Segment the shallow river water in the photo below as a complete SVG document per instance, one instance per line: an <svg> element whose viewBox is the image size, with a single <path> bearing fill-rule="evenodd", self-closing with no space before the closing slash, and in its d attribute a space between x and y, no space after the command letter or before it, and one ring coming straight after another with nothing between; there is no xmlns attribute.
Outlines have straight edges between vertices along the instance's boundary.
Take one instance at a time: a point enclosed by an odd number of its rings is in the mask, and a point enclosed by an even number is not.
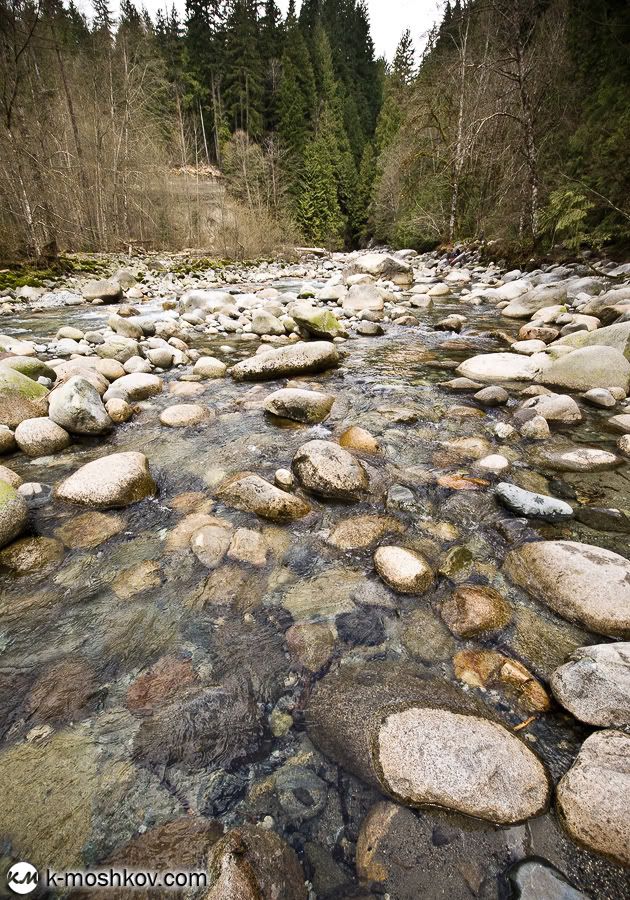
<svg viewBox="0 0 630 900"><path fill-rule="evenodd" d="M500 571L505 552L528 535L584 541L627 555L628 534L590 529L576 520L558 525L525 523L498 506L490 489L495 476L480 476L469 453L456 445L462 438L481 437L513 463L508 479L528 489L602 507L630 508L629 467L605 473L552 475L536 464L536 445L495 439L493 425L508 420L514 405L485 410L467 395L439 386L471 354L506 348L495 329L515 334L518 328L487 308L465 308L469 320L461 336L432 329L436 320L461 309L455 296L434 313L420 312L420 328L389 327L384 337L349 339L340 369L299 380L336 395L331 416L320 426L274 424L261 410L260 401L283 383L238 384L229 379L181 382L176 371L165 373L165 390L105 439L80 439L67 451L45 459L3 458L25 481L54 485L84 463L110 452L138 449L146 454L158 486L158 497L78 523L77 510L54 501L32 510L33 531L64 543L44 568L26 575L0 574L0 834L5 864L16 857L57 868L136 860L139 837L181 819L181 832L156 832L149 869L182 859L204 831L198 820L218 820L225 826L262 823L284 837L299 855L313 898L487 898L518 896L510 885L509 869L523 858L542 857L562 872L575 887L591 898L630 898L630 888L622 868L573 844L551 813L507 829L441 811L403 809L373 854L356 845L366 816L383 797L322 755L308 739L304 712L313 683L341 658L407 660L420 670L435 672L477 695L523 735L557 780L568 769L590 730L557 707L538 715L508 690L464 687L454 674L452 659L461 649L495 649L522 662L544 684L575 647L606 641L566 622L507 582ZM338 435L354 423L372 432L380 451L364 458L379 489L363 503L313 502L313 514L288 525L272 525L220 504L214 490L231 472L253 471L272 481L277 468L290 469L294 453L306 440ZM328 537L340 521L362 514L388 514L391 527L380 540L402 533L405 545L421 551L439 574L432 590L420 598L393 594L373 571L373 543L360 550L334 547ZM514 619L498 636L458 641L438 615L441 601L463 582L491 585L510 601ZM267 563L255 568L228 559L210 573L189 549L190 517L210 514L262 532L268 546ZM61 324L100 328L110 314L108 308L84 307L28 315L1 327L7 333L50 338ZM319 672L300 666L289 650L284 636L293 624L329 626L330 644ZM615 435L605 433L606 410L583 409L588 420L577 428L554 428L545 451L582 443L614 450ZM159 423L160 411L180 399L173 386L190 385L191 402L207 405L216 415L204 426L169 430ZM254 353L257 343L200 336L194 347L231 364ZM487 479L470 491L438 485L439 476L457 474ZM143 316L160 307L142 305Z"/></svg>

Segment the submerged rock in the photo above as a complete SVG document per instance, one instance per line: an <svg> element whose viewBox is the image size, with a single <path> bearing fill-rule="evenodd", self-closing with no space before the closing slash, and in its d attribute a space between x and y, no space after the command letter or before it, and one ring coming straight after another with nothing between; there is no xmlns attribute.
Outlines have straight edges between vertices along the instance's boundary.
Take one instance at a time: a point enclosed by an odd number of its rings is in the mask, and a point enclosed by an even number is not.
<svg viewBox="0 0 630 900"><path fill-rule="evenodd" d="M434 574L426 559L420 554L413 550L396 546L385 546L377 549L374 555L374 565L379 576L392 588L399 593L410 594L421 594L427 591L433 582Z"/></svg>
<svg viewBox="0 0 630 900"><path fill-rule="evenodd" d="M363 465L348 452L333 442L320 440L313 440L301 446L295 454L292 465L292 469L302 485L309 491L321 497L351 501L360 499L368 492L369 480Z"/></svg>
<svg viewBox="0 0 630 900"><path fill-rule="evenodd" d="M195 404L176 404L163 410L159 417L161 424L171 428L190 427L202 424L208 422L211 417L211 412L208 408Z"/></svg>
<svg viewBox="0 0 630 900"><path fill-rule="evenodd" d="M583 647L573 652L568 661L554 672L551 681L551 688L557 700L578 719L591 725L619 727L630 726L630 643L621 642Z"/></svg>
<svg viewBox="0 0 630 900"><path fill-rule="evenodd" d="M447 600L441 606L440 613L444 621L452 632L457 636L463 638L473 637L484 632L500 630L510 623L512 613L509 604L499 593L487 586L465 584L459 586Z"/></svg>
<svg viewBox="0 0 630 900"><path fill-rule="evenodd" d="M558 870L541 858L529 858L521 861L511 868L507 874L508 879L514 887L514 900L589 900L588 896L571 885Z"/></svg>
<svg viewBox="0 0 630 900"><path fill-rule="evenodd" d="M4 547L17 537L26 527L28 520L28 507L26 501L8 482L0 480L0 547Z"/></svg>
<svg viewBox="0 0 630 900"><path fill-rule="evenodd" d="M363 549L377 542L388 532L399 532L404 530L404 526L396 519L390 516L378 515L359 515L340 521L332 531L327 539L328 543L337 548L342 550Z"/></svg>
<svg viewBox="0 0 630 900"><path fill-rule="evenodd" d="M557 787L557 809L562 823L572 838L589 849L608 857L625 866L630 865L630 806L627 801L630 791L630 736L614 729L593 733L584 743L573 765L560 781Z"/></svg>
<svg viewBox="0 0 630 900"><path fill-rule="evenodd" d="M237 364L228 373L237 381L258 381L274 379L289 375L318 372L337 366L340 360L339 352L332 343L325 341L319 341L310 343L301 342L297 344L278 348L252 357Z"/></svg>
<svg viewBox="0 0 630 900"><path fill-rule="evenodd" d="M238 509L252 512L264 518L281 522L301 518L309 514L311 507L306 501L275 486L256 474L250 473L239 473L229 479L220 486L217 495L223 502Z"/></svg>
<svg viewBox="0 0 630 900"><path fill-rule="evenodd" d="M125 452L107 455L84 465L59 485L56 490L56 494L59 499L76 504L98 508L111 508L128 506L156 493L156 486L150 472L146 456L138 452Z"/></svg>
<svg viewBox="0 0 630 900"><path fill-rule="evenodd" d="M351 426L342 433L339 438L339 445L346 449L354 450L361 453L375 453L380 449L377 441L369 431L359 426Z"/></svg>
<svg viewBox="0 0 630 900"><path fill-rule="evenodd" d="M614 637L630 638L630 561L613 552L599 547L570 541L540 541L523 545L507 554L503 571L512 581L529 592L537 600L542 601L562 617L581 624L593 631Z"/></svg>
<svg viewBox="0 0 630 900"><path fill-rule="evenodd" d="M230 831L212 847L208 857L209 889L205 896L207 900L278 900L306 900L307 894L303 872L295 851L284 841L273 832L251 825L243 825Z"/></svg>
<svg viewBox="0 0 630 900"><path fill-rule="evenodd" d="M436 805L500 824L515 823L540 814L548 804L549 784L543 764L522 741L491 716L485 708L442 679L418 677L412 668L392 663L371 663L361 666L348 665L320 681L312 694L307 711L309 736L322 751L346 769L400 802L412 806Z"/></svg>

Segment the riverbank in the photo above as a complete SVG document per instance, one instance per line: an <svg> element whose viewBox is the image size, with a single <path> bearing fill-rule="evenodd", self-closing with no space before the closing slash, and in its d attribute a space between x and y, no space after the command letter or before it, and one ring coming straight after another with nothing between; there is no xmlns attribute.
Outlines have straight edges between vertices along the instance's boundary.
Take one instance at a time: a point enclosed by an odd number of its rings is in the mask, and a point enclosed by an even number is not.
<svg viewBox="0 0 630 900"><path fill-rule="evenodd" d="M600 277L580 266L506 272L471 253L458 258L408 252L315 255L293 262L179 271L172 259L112 266L106 279L78 276L8 309L0 320L0 439L4 448L0 521L3 653L8 689L3 695L0 779L6 798L3 827L14 855L39 865L118 864L163 868L181 864L211 871L212 898L241 898L253 878L264 896L329 898L474 896L627 897L629 819L626 804L630 715L629 479L630 272L611 263ZM539 894L517 893L529 881Z"/></svg>

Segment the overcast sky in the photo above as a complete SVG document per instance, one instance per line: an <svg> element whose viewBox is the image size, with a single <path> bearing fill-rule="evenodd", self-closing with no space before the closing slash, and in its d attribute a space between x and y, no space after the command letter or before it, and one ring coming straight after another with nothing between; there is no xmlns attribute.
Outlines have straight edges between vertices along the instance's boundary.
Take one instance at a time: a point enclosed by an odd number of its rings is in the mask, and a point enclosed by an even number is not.
<svg viewBox="0 0 630 900"><path fill-rule="evenodd" d="M367 0L370 16L372 33L377 55L385 55L387 59L391 60L400 37L405 28L410 27L416 49L424 47L424 36L440 16L440 8L443 4L443 0ZM153 16L158 9L172 6L172 0L136 0L138 6L145 6ZM89 0L78 0L77 6L89 15L92 8ZM175 0L175 5L183 15L186 0ZM289 0L277 0L284 14L287 9ZM119 0L111 0L111 9L117 13L119 6ZM296 4L299 10L300 0Z"/></svg>

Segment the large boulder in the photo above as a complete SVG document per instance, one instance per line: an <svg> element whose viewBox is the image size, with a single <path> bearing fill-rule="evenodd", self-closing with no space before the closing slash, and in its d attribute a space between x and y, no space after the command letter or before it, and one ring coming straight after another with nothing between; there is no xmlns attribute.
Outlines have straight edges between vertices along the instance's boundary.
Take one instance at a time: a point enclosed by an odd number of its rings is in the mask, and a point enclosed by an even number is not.
<svg viewBox="0 0 630 900"><path fill-rule="evenodd" d="M577 349L594 346L607 346L615 349L630 359L630 322L621 322L592 331L580 331L560 338L550 346L563 345L573 347Z"/></svg>
<svg viewBox="0 0 630 900"><path fill-rule="evenodd" d="M312 440L298 448L293 460L292 469L302 485L310 492L325 498L355 501L366 495L369 487L369 480L366 472L361 463L339 445L329 441Z"/></svg>
<svg viewBox="0 0 630 900"><path fill-rule="evenodd" d="M345 336L345 330L335 315L329 310L316 307L306 303L299 303L290 308L290 314L294 321L311 336L323 339L332 339L339 336Z"/></svg>
<svg viewBox="0 0 630 900"><path fill-rule="evenodd" d="M630 386L630 363L619 350L604 345L585 347L566 354L544 366L535 378L536 381L548 386L558 386L577 391L585 391L595 388L604 388L617 387L627 392Z"/></svg>
<svg viewBox="0 0 630 900"><path fill-rule="evenodd" d="M560 781L557 788L557 807L561 822L574 840L591 850L611 858L622 865L630 866L630 805L627 800L630 795L630 735L614 730L605 730L594 733L584 742L573 765Z"/></svg>
<svg viewBox="0 0 630 900"><path fill-rule="evenodd" d="M499 353L483 354L472 357L462 363L456 370L459 375L477 381L491 383L502 381L534 381L541 370L538 358L504 352Z"/></svg>
<svg viewBox="0 0 630 900"><path fill-rule="evenodd" d="M107 509L128 506L156 493L156 485L150 472L146 456L139 452L125 452L107 455L84 465L62 482L56 489L56 496L62 500L84 506Z"/></svg>
<svg viewBox="0 0 630 900"><path fill-rule="evenodd" d="M141 372L137 372L123 376L115 381L107 391L104 396L105 401L116 398L128 401L136 401L145 400L161 392L162 388L162 381L157 375Z"/></svg>
<svg viewBox="0 0 630 900"><path fill-rule="evenodd" d="M326 341L304 342L271 350L254 356L239 363L230 369L230 375L237 381L259 381L276 379L289 375L318 372L337 366L340 360L339 352L334 345Z"/></svg>
<svg viewBox="0 0 630 900"><path fill-rule="evenodd" d="M55 453L67 448L71 442L70 436L66 430L48 417L40 417L25 420L18 425L15 432L15 439L21 451L30 457L40 457Z"/></svg>
<svg viewBox="0 0 630 900"><path fill-rule="evenodd" d="M102 300L107 303L119 301L122 297L123 293L121 284L117 281L113 280L104 279L90 281L85 284L82 289L82 295L87 300Z"/></svg>
<svg viewBox="0 0 630 900"><path fill-rule="evenodd" d="M15 539L25 529L28 519L28 509L25 499L7 482L0 479L0 547L3 547Z"/></svg>
<svg viewBox="0 0 630 900"><path fill-rule="evenodd" d="M104 433L113 427L113 423L104 406L98 391L90 382L81 376L74 376L53 391L49 397L49 418L55 423L70 433L92 435Z"/></svg>
<svg viewBox="0 0 630 900"><path fill-rule="evenodd" d="M368 253L358 257L353 267L356 272L368 274L374 277L391 281L402 286L410 285L413 281L413 269L411 263L388 254L376 253Z"/></svg>
<svg viewBox="0 0 630 900"><path fill-rule="evenodd" d="M503 315L509 318L528 318L541 309L565 302L567 295L567 287L566 283L560 284L539 286L532 289L514 299L501 311Z"/></svg>
<svg viewBox="0 0 630 900"><path fill-rule="evenodd" d="M225 291L193 289L184 293L180 299L180 309L183 313L188 312L198 311L205 315L212 314L223 311L232 311L235 306L235 300L234 296Z"/></svg>
<svg viewBox="0 0 630 900"><path fill-rule="evenodd" d="M370 284L356 284L351 286L347 294L342 301L342 306L343 310L351 314L361 313L365 311L376 312L382 312L384 308L383 292L375 286Z"/></svg>
<svg viewBox="0 0 630 900"><path fill-rule="evenodd" d="M0 368L0 424L14 428L21 422L26 419L45 416L47 411L48 403L47 399L48 391L45 387L22 373L9 368Z"/></svg>
<svg viewBox="0 0 630 900"><path fill-rule="evenodd" d="M0 360L0 368L7 368L19 372L35 381L40 377L49 379L53 384L57 377L57 373L47 364L32 356L13 356Z"/></svg>
<svg viewBox="0 0 630 900"><path fill-rule="evenodd" d="M613 637L630 638L630 562L614 552L598 547L576 542L561 541L542 541L525 544L509 553L504 564L504 572L511 580L564 618L583 625L592 631Z"/></svg>
<svg viewBox="0 0 630 900"><path fill-rule="evenodd" d="M307 424L315 424L323 421L329 414L335 399L333 395L315 391L293 388L285 388L274 392L267 397L264 403L264 408L266 412L272 415Z"/></svg>
<svg viewBox="0 0 630 900"><path fill-rule="evenodd" d="M548 803L549 783L544 767L536 755L481 704L443 679L419 675L416 669L397 663L374 662L363 665L346 665L317 684L306 711L309 735L318 748L341 766L400 803L412 806L439 806L499 824L517 823L542 813Z"/></svg>
<svg viewBox="0 0 630 900"><path fill-rule="evenodd" d="M551 681L551 688L557 700L579 720L595 726L630 727L630 642L618 642L577 648L566 663L554 671Z"/></svg>
<svg viewBox="0 0 630 900"><path fill-rule="evenodd" d="M273 521L288 521L304 517L312 510L309 504L301 498L295 496L273 485L258 475L252 473L244 472L231 477L220 486L217 493L218 498L227 505L242 510L252 512L261 517Z"/></svg>

